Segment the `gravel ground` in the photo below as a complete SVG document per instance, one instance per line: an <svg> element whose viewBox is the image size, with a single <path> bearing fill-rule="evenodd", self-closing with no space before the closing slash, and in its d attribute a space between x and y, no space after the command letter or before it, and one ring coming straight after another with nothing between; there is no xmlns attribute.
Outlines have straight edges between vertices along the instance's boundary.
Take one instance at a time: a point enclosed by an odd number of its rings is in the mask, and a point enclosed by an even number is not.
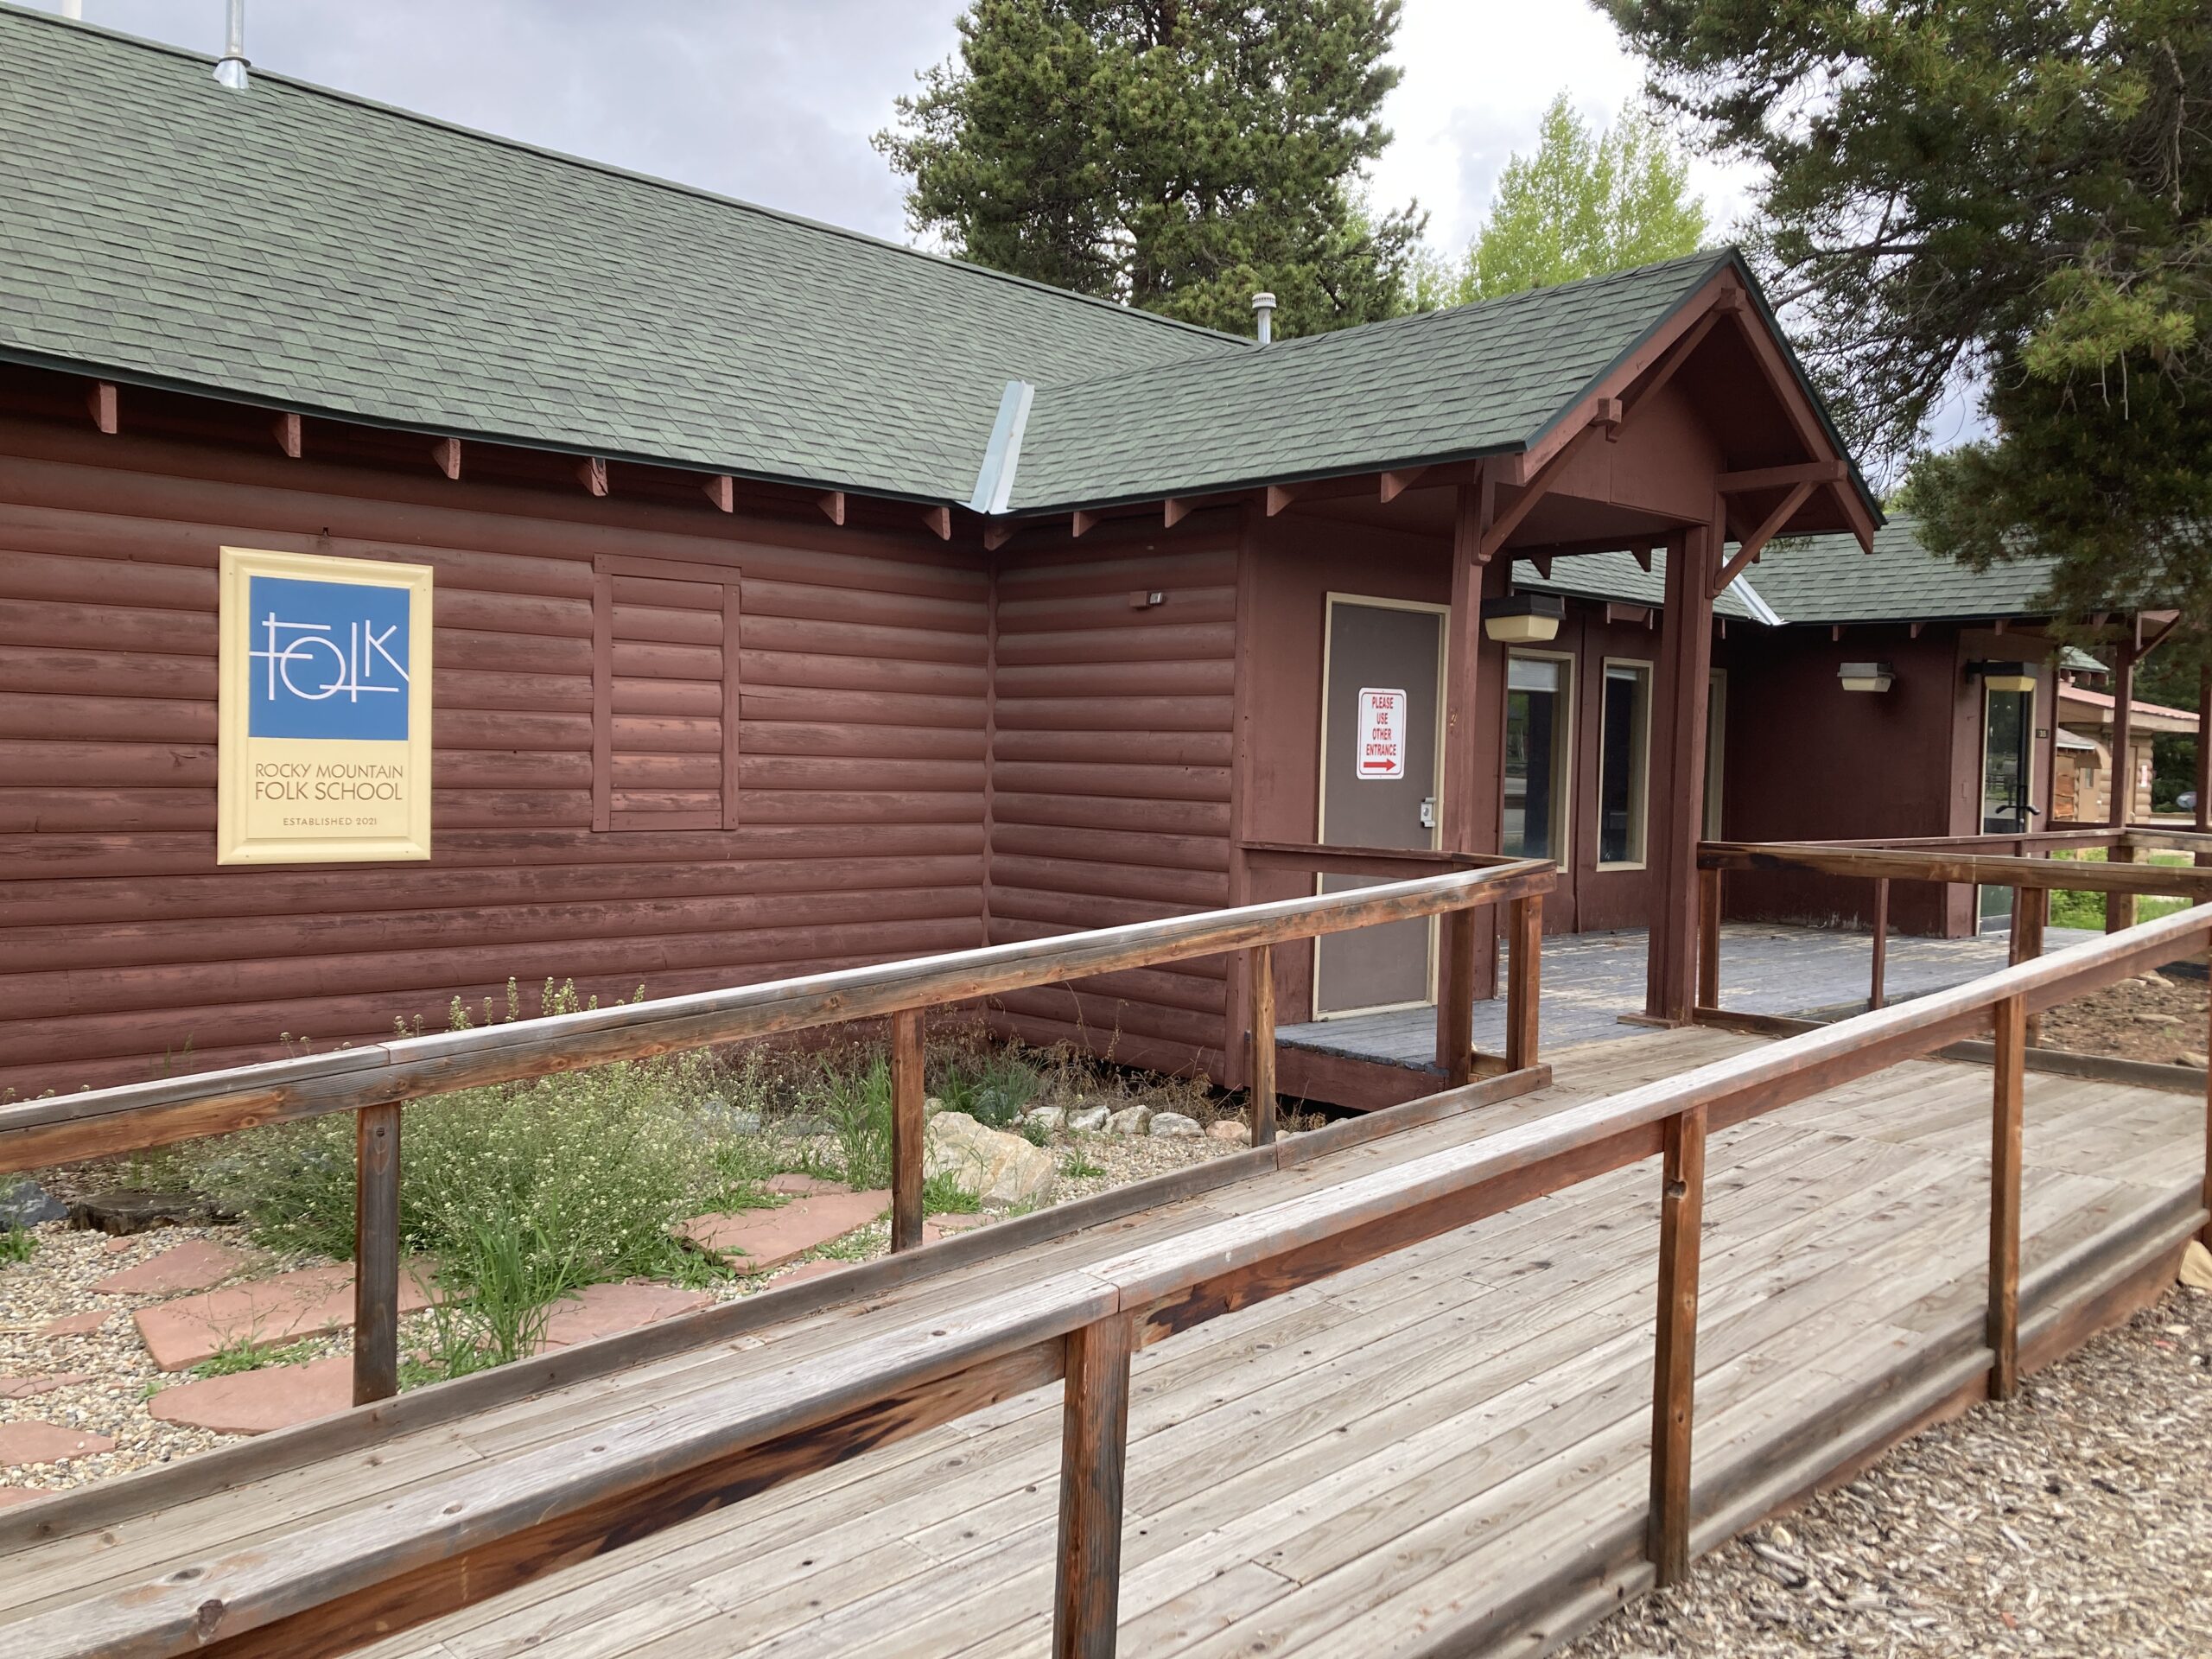
<svg viewBox="0 0 2212 1659"><path fill-rule="evenodd" d="M90 1381L19 1399L0 1398L0 1423L36 1421L111 1437L114 1449L61 1462L0 1468L0 1486L59 1490L92 1483L226 1443L234 1437L162 1421L149 1415L146 1403L157 1390L195 1380L190 1372L161 1373L139 1339L130 1313L166 1297L102 1294L91 1290L92 1281L199 1237L252 1255L253 1268L240 1278L323 1263L323 1257L258 1250L238 1225L164 1226L121 1240L54 1222L35 1229L41 1245L31 1262L0 1268L0 1378L61 1373L84 1373ZM1243 1145L1223 1141L1082 1135L1056 1137L1051 1148L1062 1172L1048 1192L1051 1202L1064 1202L1234 1153ZM816 1256L857 1262L888 1254L888 1224L880 1222L825 1247ZM729 1278L708 1287L717 1300L735 1300L772 1287L804 1261L776 1275ZM284 1363L351 1352L350 1336L342 1333L286 1346ZM44 1334L49 1322L97 1309L109 1315L93 1332ZM42 1177L48 1189L66 1197L103 1184L74 1169ZM423 1315L403 1325L403 1338L421 1328Z"/></svg>
<svg viewBox="0 0 2212 1659"><path fill-rule="evenodd" d="M2212 1293L2178 1287L2157 1306L2026 1382L2014 1402L1981 1408L1897 1448L1868 1472L1701 1560L1685 1584L1637 1601L1562 1652L1570 1659L1766 1659L1770 1656L2126 1656L2130 1659L2202 1659L2212 1653Z"/></svg>
<svg viewBox="0 0 2212 1659"><path fill-rule="evenodd" d="M2153 973L2138 976L2050 1010L2044 1015L2044 1042L2049 1047L2158 1063L2204 1065L2208 1033L2208 992L2204 982Z"/></svg>
<svg viewBox="0 0 2212 1659"><path fill-rule="evenodd" d="M188 1373L159 1372L137 1334L130 1311L166 1299L161 1295L107 1295L91 1290L92 1281L199 1237L251 1252L257 1270L273 1271L319 1263L323 1258L256 1250L235 1226L163 1227L118 1240L54 1222L36 1228L40 1249L30 1262L0 1268L0 1376L82 1373L91 1381L24 1398L0 1400L0 1422L42 1421L112 1438L114 1450L53 1464L23 1465L0 1471L0 1485L57 1490L84 1484L227 1442L232 1437L160 1421L147 1414L146 1401L159 1389L193 1380ZM41 1328L54 1320L97 1310L108 1317L92 1332L44 1335ZM302 1360L351 1351L345 1338L311 1340L296 1350Z"/></svg>

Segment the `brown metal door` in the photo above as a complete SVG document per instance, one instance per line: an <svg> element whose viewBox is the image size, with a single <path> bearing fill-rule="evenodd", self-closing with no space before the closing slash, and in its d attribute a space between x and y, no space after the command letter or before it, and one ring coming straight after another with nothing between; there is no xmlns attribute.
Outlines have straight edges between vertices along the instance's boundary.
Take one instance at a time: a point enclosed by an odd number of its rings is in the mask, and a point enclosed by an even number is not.
<svg viewBox="0 0 2212 1659"><path fill-rule="evenodd" d="M1321 762L1320 840L1327 844L1386 848L1431 848L1437 844L1440 695L1444 621L1441 610L1332 595L1329 603ZM1315 1017L1419 1005L1433 1000L1433 922L1424 919L1332 936L1316 941ZM1336 892L1376 884L1368 878L1325 875L1320 890Z"/></svg>

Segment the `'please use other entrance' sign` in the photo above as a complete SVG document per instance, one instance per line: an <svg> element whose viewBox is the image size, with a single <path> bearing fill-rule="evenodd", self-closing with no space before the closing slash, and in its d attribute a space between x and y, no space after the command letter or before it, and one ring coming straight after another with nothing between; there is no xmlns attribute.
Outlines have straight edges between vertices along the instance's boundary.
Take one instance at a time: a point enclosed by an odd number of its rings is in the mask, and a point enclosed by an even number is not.
<svg viewBox="0 0 2212 1659"><path fill-rule="evenodd" d="M1407 695L1403 690L1364 688L1358 692L1358 716L1356 776L1363 781L1401 779L1405 773L1404 726Z"/></svg>
<svg viewBox="0 0 2212 1659"><path fill-rule="evenodd" d="M226 547L220 556L219 863L306 862L425 859L430 856L430 567Z"/></svg>

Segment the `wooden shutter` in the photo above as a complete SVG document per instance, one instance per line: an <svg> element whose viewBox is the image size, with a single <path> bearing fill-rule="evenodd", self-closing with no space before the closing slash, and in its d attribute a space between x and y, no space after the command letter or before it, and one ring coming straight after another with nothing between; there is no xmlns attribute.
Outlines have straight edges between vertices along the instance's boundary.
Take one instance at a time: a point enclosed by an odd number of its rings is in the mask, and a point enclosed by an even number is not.
<svg viewBox="0 0 2212 1659"><path fill-rule="evenodd" d="M739 586L737 571L720 567L601 556L595 563L594 664L594 828L600 830L728 830L736 826L738 801Z"/></svg>

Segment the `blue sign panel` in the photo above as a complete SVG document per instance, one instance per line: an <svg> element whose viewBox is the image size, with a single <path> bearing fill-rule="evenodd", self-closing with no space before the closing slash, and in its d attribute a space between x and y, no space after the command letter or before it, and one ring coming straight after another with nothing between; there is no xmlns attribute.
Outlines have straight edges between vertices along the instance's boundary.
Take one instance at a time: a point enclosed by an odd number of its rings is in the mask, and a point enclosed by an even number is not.
<svg viewBox="0 0 2212 1659"><path fill-rule="evenodd" d="M250 576L248 735L257 737L359 740L405 740L409 735L410 593L403 588L253 575Z"/></svg>

